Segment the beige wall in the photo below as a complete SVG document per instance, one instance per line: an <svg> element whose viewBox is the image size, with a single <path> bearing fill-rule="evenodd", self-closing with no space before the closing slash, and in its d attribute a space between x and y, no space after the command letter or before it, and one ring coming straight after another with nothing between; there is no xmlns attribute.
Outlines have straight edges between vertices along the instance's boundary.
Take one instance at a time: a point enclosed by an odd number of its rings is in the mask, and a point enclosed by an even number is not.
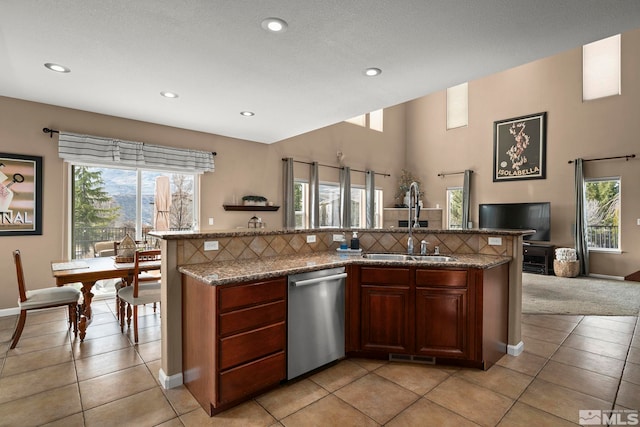
<svg viewBox="0 0 640 427"><path fill-rule="evenodd" d="M438 178L437 173L473 169L472 221L477 224L477 204L486 202L547 201L552 202L552 241L559 245L572 246L571 227L573 212L573 167L567 164L568 159L630 154L639 147L640 76L640 30L623 34L623 95L585 103L581 103L581 51L577 49L478 80L469 83L470 122L467 128L445 131L445 92L439 92L405 104L385 109L385 133L380 133L343 122L274 144L268 145L7 98L0 97L0 152L35 155L44 157L43 236L1 237L0 262L0 309L16 307L17 294L11 250L21 248L24 258L26 279L32 289L52 284L49 260L65 258L65 167L57 155L57 140L41 132L43 127L164 145L216 151L216 172L203 175L201 183L201 229L226 229L245 225L250 217L247 212L224 212L222 205L248 194L264 195L277 204L282 203L282 156L337 166L337 151L344 153L344 164L354 169L368 169L391 174L390 178L376 177L376 184L385 191L385 206L393 206L399 170L405 166L417 173L422 181L428 207L444 206L446 187L461 185L461 175ZM548 111L547 180L493 183L491 177L493 121L543 111ZM635 224L640 215L640 196L636 186L640 181L640 167L637 159L629 162L619 161L587 163L587 176L622 176L622 255L593 254L591 261L592 272L622 277L640 269L640 228ZM259 213L268 226L277 227L282 223L282 209L276 213ZM321 167L321 180L337 182L337 170ZM296 177L307 178L309 169L304 165L296 165ZM353 185L363 184L365 175L353 172ZM214 218L214 228L207 225L209 216Z"/></svg>
<svg viewBox="0 0 640 427"><path fill-rule="evenodd" d="M325 164L337 165L336 152L343 151L345 165L358 169L370 168L396 176L404 161L404 106L390 107L385 122L386 130L384 134L342 123L272 145L268 145L130 120L3 97L0 97L0 152L42 156L44 181L43 202L43 236L29 236L1 237L0 256L0 310L16 307L17 287L11 253L15 248L22 251L27 283L31 289L53 285L49 261L67 258L65 247L66 168L57 154L57 137L51 138L42 132L43 127L171 146L216 151L216 171L201 176L201 229L228 229L246 225L253 212L224 212L222 205L248 194L263 195L279 205L282 200L282 157L291 156L298 160L309 161L315 160ZM275 213L257 212L270 227L280 227L282 223L282 209ZM376 180L390 199L384 204L392 204L396 177ZM321 180L337 181L337 170L321 168ZM302 178L308 177L308 168L300 164L295 173ZM363 184L364 175L353 172L352 179L353 184ZM208 217L214 217L214 227L208 227Z"/></svg>
<svg viewBox="0 0 640 427"><path fill-rule="evenodd" d="M462 185L462 175L451 175L441 179L437 174L441 172L452 172L473 169L471 219L477 227L479 203L550 201L552 222L551 241L556 245L573 247L572 227L575 204L574 197L573 167L567 161L576 158L596 158L632 154L640 155L640 120L638 114L640 106L640 30L622 34L622 95L583 103L581 99L581 48L469 82L469 127L446 131L446 92L441 91L406 104L407 128L407 167L420 175L428 206L445 205L447 187ZM493 121L547 111L547 179L492 183L493 137ZM585 163L586 177L622 177L622 254L591 253L591 273L623 277L640 269L640 227L635 224L640 215L640 159L630 161L618 160Z"/></svg>

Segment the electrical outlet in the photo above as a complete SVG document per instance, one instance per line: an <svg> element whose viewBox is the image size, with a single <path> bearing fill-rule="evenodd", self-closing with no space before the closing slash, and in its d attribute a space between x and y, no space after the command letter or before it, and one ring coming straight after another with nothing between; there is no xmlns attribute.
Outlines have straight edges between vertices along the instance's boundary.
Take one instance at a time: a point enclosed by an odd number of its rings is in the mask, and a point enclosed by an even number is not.
<svg viewBox="0 0 640 427"><path fill-rule="evenodd" d="M488 244L491 245L499 246L502 245L502 238L500 237L489 237L488 240Z"/></svg>
<svg viewBox="0 0 640 427"><path fill-rule="evenodd" d="M333 234L333 242L343 242L345 239L343 235L341 234Z"/></svg>
<svg viewBox="0 0 640 427"><path fill-rule="evenodd" d="M640 218L638 218L637 221L637 225L640 226Z"/></svg>
<svg viewBox="0 0 640 427"><path fill-rule="evenodd" d="M214 219L213 217L209 217L208 220L208 224L211 226L215 225L214 224Z"/></svg>
<svg viewBox="0 0 640 427"><path fill-rule="evenodd" d="M316 241L316 236L314 235L310 235L306 236L306 242L309 243L315 243Z"/></svg>
<svg viewBox="0 0 640 427"><path fill-rule="evenodd" d="M205 241L204 244L204 250L206 251L219 250L219 245L218 241Z"/></svg>

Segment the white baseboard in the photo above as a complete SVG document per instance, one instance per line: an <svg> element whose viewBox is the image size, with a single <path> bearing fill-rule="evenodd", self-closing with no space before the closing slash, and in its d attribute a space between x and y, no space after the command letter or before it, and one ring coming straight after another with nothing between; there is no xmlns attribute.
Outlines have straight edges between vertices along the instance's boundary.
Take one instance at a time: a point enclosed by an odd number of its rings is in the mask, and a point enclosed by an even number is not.
<svg viewBox="0 0 640 427"><path fill-rule="evenodd" d="M177 387L183 384L183 377L182 373L175 374L170 376L168 376L164 373L163 369L159 369L159 381L161 385L164 389L169 389Z"/></svg>
<svg viewBox="0 0 640 427"><path fill-rule="evenodd" d="M17 307L13 308L3 309L0 309L0 317L4 317L16 315L19 315L20 311L21 310Z"/></svg>
<svg viewBox="0 0 640 427"><path fill-rule="evenodd" d="M589 274L588 277L596 278L613 280L617 280L624 281L624 277L622 276L616 276L597 274Z"/></svg>
<svg viewBox="0 0 640 427"><path fill-rule="evenodd" d="M525 342L521 341L516 345L507 345L507 354L514 356L518 356L519 355L523 352L524 348L524 343Z"/></svg>

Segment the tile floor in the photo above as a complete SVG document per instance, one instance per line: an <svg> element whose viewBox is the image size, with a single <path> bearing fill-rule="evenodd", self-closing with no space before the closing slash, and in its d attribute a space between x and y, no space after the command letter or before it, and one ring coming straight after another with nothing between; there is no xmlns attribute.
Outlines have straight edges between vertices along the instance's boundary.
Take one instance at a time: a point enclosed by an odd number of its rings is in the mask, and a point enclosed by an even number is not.
<svg viewBox="0 0 640 427"><path fill-rule="evenodd" d="M8 350L16 316L0 318L0 426L49 425L56 426L194 426L198 425L265 426L535 426L577 426L579 409L640 409L640 325L637 317L564 316L560 315L524 315L522 329L526 352L517 357L505 356L488 371L363 360L346 360L305 379L290 383L210 419L185 388L163 390L156 381L160 363L160 316L149 311L141 318L140 343L134 347L130 333L121 335L113 313L111 300L94 301L94 319L83 344L66 332L65 309L54 309L30 314L22 337L16 349Z"/></svg>

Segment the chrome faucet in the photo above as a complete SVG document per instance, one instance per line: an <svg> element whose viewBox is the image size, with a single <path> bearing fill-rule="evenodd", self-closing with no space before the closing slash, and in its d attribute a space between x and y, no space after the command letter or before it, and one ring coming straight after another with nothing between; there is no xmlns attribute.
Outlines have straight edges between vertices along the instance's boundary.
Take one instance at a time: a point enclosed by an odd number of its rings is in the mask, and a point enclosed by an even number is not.
<svg viewBox="0 0 640 427"><path fill-rule="evenodd" d="M408 231L407 250L408 254L413 254L414 250L414 240L412 236L412 229L420 226L418 221L419 213L419 187L417 182L411 182L409 190L409 198L408 221ZM415 207L414 217L412 219L412 207ZM414 198L412 199L412 194L414 195ZM413 204L412 200L414 200Z"/></svg>

